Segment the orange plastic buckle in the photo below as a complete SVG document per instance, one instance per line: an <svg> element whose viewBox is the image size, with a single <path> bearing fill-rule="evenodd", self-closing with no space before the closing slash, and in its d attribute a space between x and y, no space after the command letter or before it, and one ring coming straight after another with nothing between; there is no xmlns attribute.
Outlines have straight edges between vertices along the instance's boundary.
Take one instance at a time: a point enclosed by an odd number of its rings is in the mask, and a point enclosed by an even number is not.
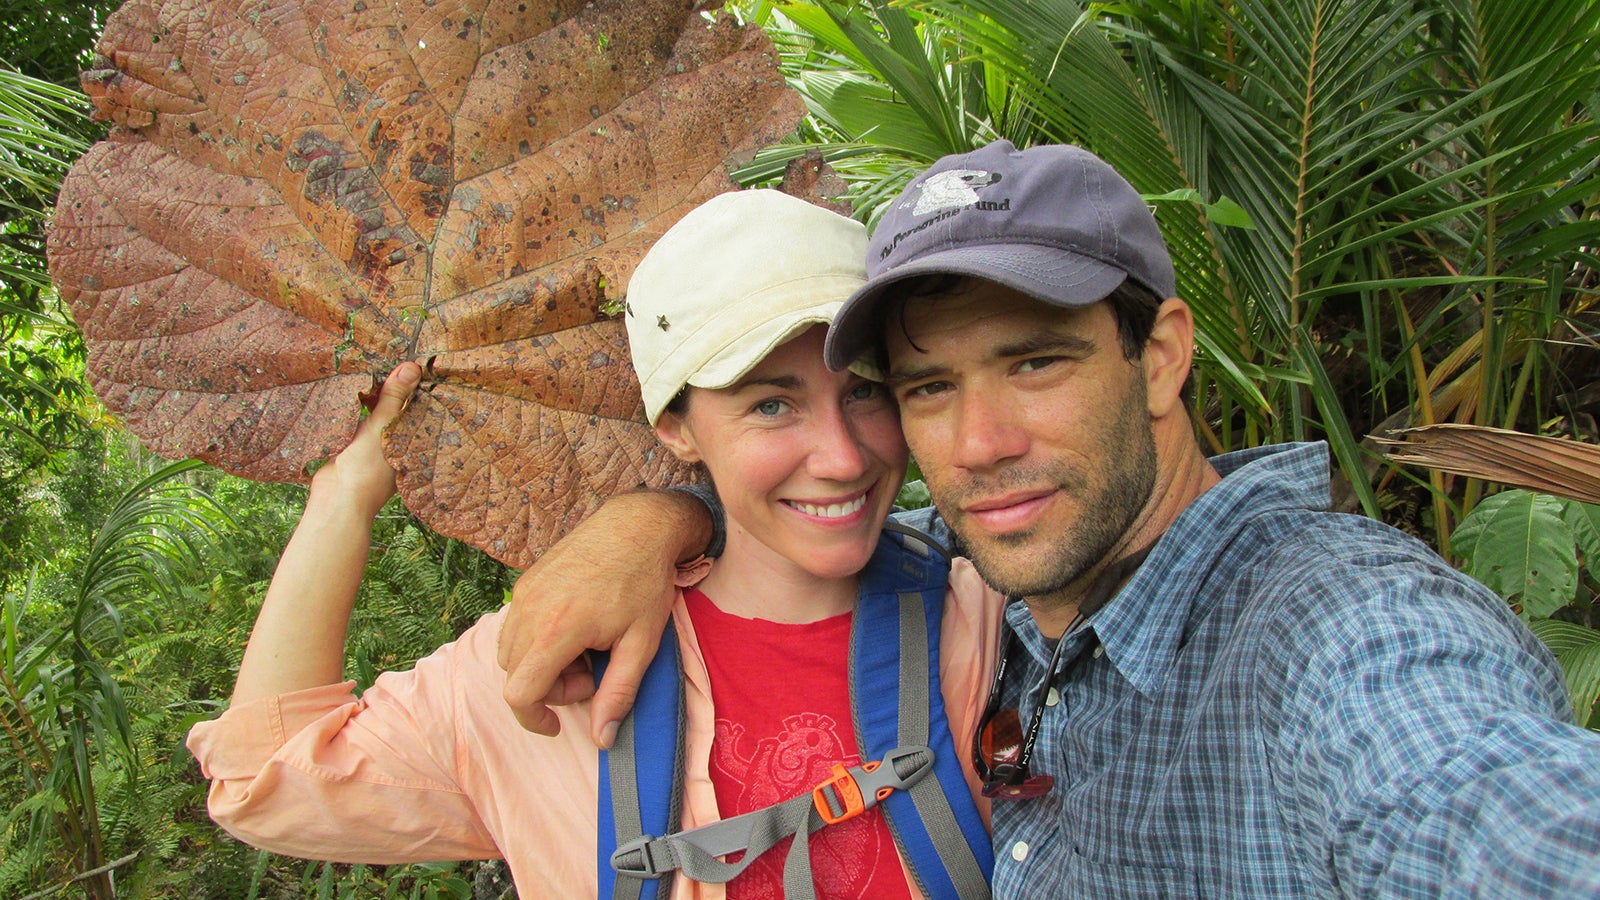
<svg viewBox="0 0 1600 900"><path fill-rule="evenodd" d="M831 825L853 818L865 810L862 794L854 778L844 766L836 763L832 767L832 777L814 789L813 793L815 806L824 821ZM834 814L824 792L831 787L845 810L839 815Z"/></svg>

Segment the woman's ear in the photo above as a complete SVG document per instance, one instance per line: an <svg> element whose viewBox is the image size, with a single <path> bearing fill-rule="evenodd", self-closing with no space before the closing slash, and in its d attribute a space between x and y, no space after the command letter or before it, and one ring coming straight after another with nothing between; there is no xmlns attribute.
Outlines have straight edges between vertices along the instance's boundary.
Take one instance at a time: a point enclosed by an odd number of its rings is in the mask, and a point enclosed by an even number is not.
<svg viewBox="0 0 1600 900"><path fill-rule="evenodd" d="M670 450L682 461L692 463L702 462L692 430L682 417L674 413L664 411L658 419L654 429L659 441Z"/></svg>

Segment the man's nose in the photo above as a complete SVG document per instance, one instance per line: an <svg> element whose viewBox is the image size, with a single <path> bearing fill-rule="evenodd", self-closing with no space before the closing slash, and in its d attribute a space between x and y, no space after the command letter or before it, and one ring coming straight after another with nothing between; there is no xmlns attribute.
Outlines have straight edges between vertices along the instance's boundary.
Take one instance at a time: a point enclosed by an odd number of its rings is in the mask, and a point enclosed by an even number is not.
<svg viewBox="0 0 1600 900"><path fill-rule="evenodd" d="M958 403L952 460L959 467L974 470L985 470L1007 463L1024 455L1028 446L1027 433L1021 422L1021 411L1009 398L970 388L961 392Z"/></svg>

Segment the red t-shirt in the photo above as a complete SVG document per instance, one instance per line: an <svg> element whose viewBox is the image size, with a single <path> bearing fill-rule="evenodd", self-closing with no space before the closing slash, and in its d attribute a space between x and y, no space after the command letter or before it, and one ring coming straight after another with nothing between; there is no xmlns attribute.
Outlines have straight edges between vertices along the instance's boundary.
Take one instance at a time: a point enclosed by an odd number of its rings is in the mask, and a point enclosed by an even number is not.
<svg viewBox="0 0 1600 900"><path fill-rule="evenodd" d="M709 771L723 818L767 807L808 792L830 777L834 762L850 767L861 764L854 732L847 681L851 613L811 623L789 624L740 617L720 611L701 591L688 588L684 595L709 676L716 721ZM854 819L822 828L811 836L812 871L819 899L844 900L911 897L882 808L875 808ZM765 900L782 896L782 870L790 841L785 839L727 885L729 900Z"/></svg>

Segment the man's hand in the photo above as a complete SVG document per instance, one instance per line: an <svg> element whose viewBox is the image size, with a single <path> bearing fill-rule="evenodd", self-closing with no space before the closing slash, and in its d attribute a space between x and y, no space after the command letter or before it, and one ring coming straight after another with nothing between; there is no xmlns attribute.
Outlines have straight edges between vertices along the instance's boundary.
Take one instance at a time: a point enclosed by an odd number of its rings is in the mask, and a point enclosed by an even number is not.
<svg viewBox="0 0 1600 900"><path fill-rule="evenodd" d="M640 492L615 496L546 553L518 579L500 636L498 660L507 673L504 697L521 724L530 731L554 736L560 722L550 707L576 702L592 695L592 738L600 747L610 747L621 719L631 708L669 618L675 595L677 564L697 556L706 546L711 534L710 514L700 500L675 492ZM583 653L590 649L612 651L603 683L596 687Z"/></svg>

